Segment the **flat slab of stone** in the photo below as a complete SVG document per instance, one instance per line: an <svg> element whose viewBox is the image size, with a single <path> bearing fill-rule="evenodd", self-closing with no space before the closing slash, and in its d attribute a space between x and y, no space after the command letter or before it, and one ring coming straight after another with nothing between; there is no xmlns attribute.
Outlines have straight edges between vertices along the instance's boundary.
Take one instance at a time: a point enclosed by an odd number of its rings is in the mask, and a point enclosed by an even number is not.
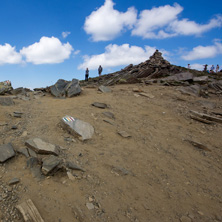
<svg viewBox="0 0 222 222"><path fill-rule="evenodd" d="M0 105L5 106L10 106L14 105L14 102L12 98L10 97L0 97Z"/></svg>
<svg viewBox="0 0 222 222"><path fill-rule="evenodd" d="M190 85L192 86L181 87L178 89L181 93L194 96L200 96L200 86L196 85Z"/></svg>
<svg viewBox="0 0 222 222"><path fill-rule="evenodd" d="M125 131L118 131L117 133L121 136L125 138L130 138L132 136L130 135Z"/></svg>
<svg viewBox="0 0 222 222"><path fill-rule="evenodd" d="M66 167L73 170L78 170L84 172L85 172L85 170L77 165L73 162L69 161L66 162Z"/></svg>
<svg viewBox="0 0 222 222"><path fill-rule="evenodd" d="M8 144L0 145L0 163L3 163L9 159L15 156L15 152L13 147L11 143Z"/></svg>
<svg viewBox="0 0 222 222"><path fill-rule="evenodd" d="M115 119L115 117L113 113L111 112L103 112L103 115L111 119Z"/></svg>
<svg viewBox="0 0 222 222"><path fill-rule="evenodd" d="M9 181L9 185L13 185L19 183L20 181L20 179L18 178L14 178Z"/></svg>
<svg viewBox="0 0 222 222"><path fill-rule="evenodd" d="M66 116L62 118L61 124L63 128L69 132L71 134L75 136L80 136L82 140L84 140L91 139L94 133L94 129L92 125L88 123L73 117L66 115Z"/></svg>
<svg viewBox="0 0 222 222"><path fill-rule="evenodd" d="M91 105L96 107L99 108L104 109L108 107L105 103L104 103L95 102Z"/></svg>
<svg viewBox="0 0 222 222"><path fill-rule="evenodd" d="M108 87L102 85L100 86L99 86L98 90L104 93L109 93L113 91Z"/></svg>
<svg viewBox="0 0 222 222"><path fill-rule="evenodd" d="M139 93L139 95L149 98L151 98L151 99L155 97L151 94L149 93L147 93L141 92L143 93Z"/></svg>
<svg viewBox="0 0 222 222"><path fill-rule="evenodd" d="M49 174L61 163L61 159L55 156L51 155L50 156L43 159L42 167L42 171L44 175L48 175Z"/></svg>
<svg viewBox="0 0 222 222"><path fill-rule="evenodd" d="M41 154L50 154L59 155L59 150L58 146L51 144L42 140L43 139L37 138L33 138L35 139L30 139L25 142L25 145L35 151L36 153Z"/></svg>

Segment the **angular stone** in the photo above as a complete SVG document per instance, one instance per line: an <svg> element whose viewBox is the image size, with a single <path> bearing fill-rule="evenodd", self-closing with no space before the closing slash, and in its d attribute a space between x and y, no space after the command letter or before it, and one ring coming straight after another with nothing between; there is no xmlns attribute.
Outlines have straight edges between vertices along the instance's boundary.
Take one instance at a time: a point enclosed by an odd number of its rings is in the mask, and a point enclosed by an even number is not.
<svg viewBox="0 0 222 222"><path fill-rule="evenodd" d="M20 181L20 179L16 178L14 178L9 181L9 185L13 185L19 183Z"/></svg>
<svg viewBox="0 0 222 222"><path fill-rule="evenodd" d="M96 107L99 108L103 109L107 108L107 105L104 103L95 102L91 105Z"/></svg>
<svg viewBox="0 0 222 222"><path fill-rule="evenodd" d="M208 76L200 76L198 77L194 77L193 80L195 82L201 83L205 83L209 81L209 80Z"/></svg>
<svg viewBox="0 0 222 222"><path fill-rule="evenodd" d="M85 172L85 170L74 163L70 161L67 161L66 163L66 167L73 170L79 170Z"/></svg>
<svg viewBox="0 0 222 222"><path fill-rule="evenodd" d="M34 151L30 148L27 149L27 150L29 154L29 156L37 158L37 154L34 152L36 151Z"/></svg>
<svg viewBox="0 0 222 222"><path fill-rule="evenodd" d="M14 102L12 98L10 97L0 97L0 105L5 106L9 106L14 105Z"/></svg>
<svg viewBox="0 0 222 222"><path fill-rule="evenodd" d="M79 80L75 79L73 79L68 85L67 83L66 90L66 94L68 98L69 96L69 98L80 94L81 93L81 89L79 84Z"/></svg>
<svg viewBox="0 0 222 222"><path fill-rule="evenodd" d="M171 81L188 81L193 80L194 77L192 73L188 72L181 72L183 73L179 73L165 78L162 80Z"/></svg>
<svg viewBox="0 0 222 222"><path fill-rule="evenodd" d="M43 159L42 167L42 171L44 175L48 175L50 173L61 163L61 159L55 156L51 155L50 156Z"/></svg>
<svg viewBox="0 0 222 222"><path fill-rule="evenodd" d="M5 144L0 146L0 163L2 163L11 158L15 156L15 152L13 147L11 143L7 144Z"/></svg>
<svg viewBox="0 0 222 222"><path fill-rule="evenodd" d="M26 158L30 157L29 153L27 148L22 148L18 150L17 151L22 154L26 157L28 157Z"/></svg>
<svg viewBox="0 0 222 222"><path fill-rule="evenodd" d="M115 117L113 113L111 112L103 112L103 116L104 115L109 118L111 119L115 119Z"/></svg>
<svg viewBox="0 0 222 222"><path fill-rule="evenodd" d="M125 138L128 138L132 136L127 133L128 132L122 131L118 131L118 134Z"/></svg>
<svg viewBox="0 0 222 222"><path fill-rule="evenodd" d="M139 93L139 95L149 98L151 98L151 99L155 97L151 94L149 93L145 93L141 92L143 93Z"/></svg>
<svg viewBox="0 0 222 222"><path fill-rule="evenodd" d="M88 123L78 119L72 117L67 115L68 116L63 117L61 123L62 127L70 133L75 136L81 136L83 141L84 140L91 139L94 133L94 129L93 126Z"/></svg>
<svg viewBox="0 0 222 222"><path fill-rule="evenodd" d="M72 97L80 94L81 93L81 89L79 84L79 80L75 79L71 80L73 81L68 81L61 79L59 79L56 83L56 84L50 87L51 94L56 97Z"/></svg>
<svg viewBox="0 0 222 222"><path fill-rule="evenodd" d="M98 90L104 93L108 93L113 91L109 88L105 86L101 85L102 86L99 86Z"/></svg>
<svg viewBox="0 0 222 222"><path fill-rule="evenodd" d="M181 93L189 95L198 96L200 96L200 87L197 85L190 85L192 86L182 87L178 89Z"/></svg>
<svg viewBox="0 0 222 222"><path fill-rule="evenodd" d="M192 222L192 220L188 217L184 216L183 215L180 219L181 222Z"/></svg>
<svg viewBox="0 0 222 222"><path fill-rule="evenodd" d="M38 138L33 138L35 139L30 139L25 142L26 146L30 148L36 152L36 153L41 154L50 154L59 155L59 148L57 146L44 141L42 139Z"/></svg>
<svg viewBox="0 0 222 222"><path fill-rule="evenodd" d="M93 210L94 209L94 205L91 203L86 203L86 207L90 210Z"/></svg>

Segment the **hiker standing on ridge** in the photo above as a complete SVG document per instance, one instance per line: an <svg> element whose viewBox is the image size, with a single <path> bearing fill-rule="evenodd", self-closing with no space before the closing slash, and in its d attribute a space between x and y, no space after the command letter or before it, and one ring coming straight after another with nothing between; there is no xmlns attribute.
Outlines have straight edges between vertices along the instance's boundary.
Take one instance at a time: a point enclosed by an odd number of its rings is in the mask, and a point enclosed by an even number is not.
<svg viewBox="0 0 222 222"><path fill-rule="evenodd" d="M189 63L188 65L188 69L192 68L191 67Z"/></svg>
<svg viewBox="0 0 222 222"><path fill-rule="evenodd" d="M204 66L204 70L202 71L207 72L207 66L209 65L205 64Z"/></svg>
<svg viewBox="0 0 222 222"><path fill-rule="evenodd" d="M216 72L220 71L219 70L219 65L217 64L216 68Z"/></svg>
<svg viewBox="0 0 222 222"><path fill-rule="evenodd" d="M213 72L214 74L214 69L215 69L214 65L212 65L210 70L212 74Z"/></svg>
<svg viewBox="0 0 222 222"><path fill-rule="evenodd" d="M103 70L102 66L100 65L98 69L98 73L100 77Z"/></svg>
<svg viewBox="0 0 222 222"><path fill-rule="evenodd" d="M85 81L88 81L89 74L89 70L90 69L86 68L85 77Z"/></svg>

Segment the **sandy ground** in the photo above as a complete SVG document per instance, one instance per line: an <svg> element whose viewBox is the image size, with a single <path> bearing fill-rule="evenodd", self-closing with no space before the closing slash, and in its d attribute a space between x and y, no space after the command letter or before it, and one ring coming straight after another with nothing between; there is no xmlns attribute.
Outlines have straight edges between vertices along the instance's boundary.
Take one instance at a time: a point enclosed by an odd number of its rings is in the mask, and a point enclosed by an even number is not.
<svg viewBox="0 0 222 222"><path fill-rule="evenodd" d="M189 111L192 110L209 113L213 111L222 112L222 97L211 95L208 99L184 95L177 91L177 87L130 85L119 85L112 87L113 93L99 93L96 88L85 88L80 96L68 99L57 99L48 95L39 99L33 99L26 101L16 99L14 106L0 106L0 122L7 122L8 126L0 126L0 144L12 142L16 150L25 147L25 141L30 138L38 137L48 142L62 146L68 159L73 160L87 172L73 171L76 180L71 181L63 171L40 181L33 177L30 171L26 166L26 158L20 154L0 166L0 182L7 184L9 180L15 177L20 179L19 204L28 199L32 199L43 218L47 222L102 221L133 221L137 222L192 221L206 222L211 221L222 221L222 164L222 124L208 125L190 119ZM80 141L72 136L76 140L74 142L64 140L69 135L58 125L64 115L70 115L90 123L95 129L95 133L92 139L85 142ZM189 143L186 138L204 144L212 151L199 150ZM132 91L136 87L151 95L155 98L143 97ZM94 102L106 103L110 107L105 110L90 106ZM24 113L21 119L9 116L14 111L20 111ZM123 130L130 134L132 138L123 138L116 131ZM115 120L110 119L103 115L106 110L115 114ZM86 205L91 202L95 208L90 210ZM17 124L18 130L12 130L11 126ZM104 121L105 120L111 121L113 125ZM5 212L1 212L3 219Z"/></svg>

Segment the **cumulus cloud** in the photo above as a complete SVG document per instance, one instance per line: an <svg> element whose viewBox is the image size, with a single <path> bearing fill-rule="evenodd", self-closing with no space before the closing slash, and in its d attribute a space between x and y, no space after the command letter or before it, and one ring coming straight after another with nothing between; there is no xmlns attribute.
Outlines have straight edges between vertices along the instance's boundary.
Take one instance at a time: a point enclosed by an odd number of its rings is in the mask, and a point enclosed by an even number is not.
<svg viewBox="0 0 222 222"><path fill-rule="evenodd" d="M72 33L67 31L66 32L62 32L62 37L65 38Z"/></svg>
<svg viewBox="0 0 222 222"><path fill-rule="evenodd" d="M201 71L204 69L204 64L200 64L197 63L189 65L191 66L191 69L195 69Z"/></svg>
<svg viewBox="0 0 222 222"><path fill-rule="evenodd" d="M17 51L16 53L15 47L13 47L9 44L6 43L5 45L0 45L0 65L7 64L17 64L22 63L22 57Z"/></svg>
<svg viewBox="0 0 222 222"><path fill-rule="evenodd" d="M136 21L137 16L137 12L134 7L128 8L128 10L124 13L114 9L114 4L112 0L106 0L103 6L102 6L95 11L94 11L86 18L84 26L84 30L85 30L87 34L91 35L93 41L106 41L114 39L117 36L125 29L131 29L133 25Z"/></svg>
<svg viewBox="0 0 222 222"><path fill-rule="evenodd" d="M206 46L198 46L193 48L192 51L188 52L184 55L181 57L185 60L195 60L199 59L212 58L218 55L218 54L222 54L222 44L219 40L215 40L214 43L214 45Z"/></svg>
<svg viewBox="0 0 222 222"><path fill-rule="evenodd" d="M153 8L149 10L144 10L140 13L139 18L136 23L135 27L132 31L132 35L140 36L147 39L162 39L176 36L181 35L199 35L214 28L221 27L222 25L222 16L218 15L210 20L207 24L199 24L194 21L190 21L189 19L185 18L181 20L178 19L178 15L183 11L183 7L178 4L174 4L173 6L167 5Z"/></svg>
<svg viewBox="0 0 222 222"><path fill-rule="evenodd" d="M77 68L82 69L86 69L87 67L90 69L97 69L99 65L101 65L105 68L115 67L118 66L131 64L137 64L146 60L153 54L156 49L156 48L148 46L145 46L145 48L140 47L136 46L131 46L128 44L118 45L114 44L110 44L105 48L105 52L101 54L89 56L85 56L84 58L84 62Z"/></svg>
<svg viewBox="0 0 222 222"><path fill-rule="evenodd" d="M169 37L173 34L169 34L164 31L159 29L162 28L166 26L171 22L177 19L178 14L182 12L183 8L178 4L174 4L174 6L167 5L158 7L159 8L155 7L150 10L144 10L140 13L139 18L136 24L134 29L132 31L132 35L136 35L141 36L144 38L164 38ZM158 31L159 30L158 34L154 31Z"/></svg>
<svg viewBox="0 0 222 222"><path fill-rule="evenodd" d="M72 46L68 43L64 44L62 44L58 38L52 37L51 38L47 37L42 37L39 42L37 42L27 47L23 47L20 51L21 55L25 56L27 62L29 62L35 64L49 64L60 63L69 58L71 53L73 50Z"/></svg>

